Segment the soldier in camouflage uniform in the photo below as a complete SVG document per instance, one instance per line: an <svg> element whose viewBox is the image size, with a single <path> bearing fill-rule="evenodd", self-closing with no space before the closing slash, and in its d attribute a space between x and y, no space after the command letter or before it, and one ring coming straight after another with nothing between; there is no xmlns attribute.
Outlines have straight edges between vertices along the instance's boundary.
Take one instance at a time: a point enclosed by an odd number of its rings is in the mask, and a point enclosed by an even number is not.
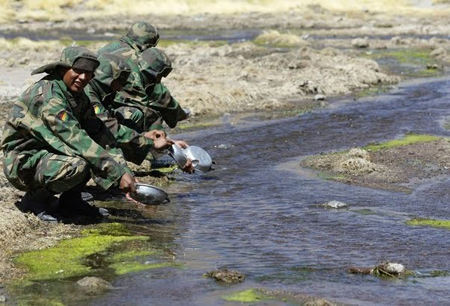
<svg viewBox="0 0 450 306"><path fill-rule="evenodd" d="M140 131L148 131L152 129L162 129L162 121L164 120L171 128L175 127L178 121L186 119L189 115L170 94L166 87L161 84L155 87L155 92L149 95L145 91L146 84L141 73L141 69L138 64L144 52L154 49L159 39L159 35L156 29L147 22L140 21L134 24L125 36L121 37L118 41L108 44L97 51L100 54L110 53L124 57L132 70L131 74L126 84L116 97L114 108L121 114L124 119L123 123L131 127ZM150 56L152 60L158 59L160 62L164 62L171 69L171 63L167 56L158 50L153 57Z"/></svg>
<svg viewBox="0 0 450 306"><path fill-rule="evenodd" d="M57 220L52 216L56 209L63 214L78 214L100 217L104 212L82 200L81 191L91 177L103 190L117 184L125 192L136 190L131 170L127 167L121 151L117 146L114 136L100 119L96 117L89 100L84 92L84 88L93 76L99 63L95 54L82 47L68 47L63 50L60 61L40 67L31 73L36 74L46 72L46 76L27 89L14 104L2 136L1 144L5 157L3 170L10 183L17 188L26 192L22 200L23 205L43 220L53 222ZM61 194L57 202L55 194Z"/></svg>
<svg viewBox="0 0 450 306"><path fill-rule="evenodd" d="M139 133L134 129L122 124L116 117L111 114L115 112L111 108L116 93L126 81L131 73L131 69L122 57L111 54L104 54L99 56L100 64L96 71L96 75L85 88L86 93L90 99L96 115L102 120L114 135L119 146L123 151L125 159L139 165L141 164L151 149L159 150L163 150L174 143L168 139L163 131L155 130L143 133ZM119 115L119 119L124 119Z"/></svg>
<svg viewBox="0 0 450 306"><path fill-rule="evenodd" d="M118 54L121 49L120 54L127 59L131 59L135 62L138 58L139 54L149 48L156 46L159 40L159 34L156 28L151 25L148 22L140 21L132 25L126 35L121 37L118 41L115 41L105 46L98 50L99 55L100 54L108 53L113 54Z"/></svg>
<svg viewBox="0 0 450 306"><path fill-rule="evenodd" d="M118 143L124 154L125 159L136 164L141 164L151 149L159 152L167 148L175 142L168 139L163 131L157 130L153 130L143 133L139 133L135 130L121 123L112 113L115 112L111 108L114 97L116 93L126 81L130 74L131 70L122 57L111 54L104 54L99 56L100 66L97 68L95 76L86 87L85 91L90 99L96 115L102 120L114 135ZM189 159L183 170L190 173L194 171L192 164Z"/></svg>

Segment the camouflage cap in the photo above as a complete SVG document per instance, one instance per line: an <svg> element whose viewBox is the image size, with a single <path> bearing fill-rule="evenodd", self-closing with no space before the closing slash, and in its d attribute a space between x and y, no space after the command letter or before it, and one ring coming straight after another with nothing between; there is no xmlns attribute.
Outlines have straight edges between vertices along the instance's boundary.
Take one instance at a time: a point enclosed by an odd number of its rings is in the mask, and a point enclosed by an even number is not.
<svg viewBox="0 0 450 306"><path fill-rule="evenodd" d="M94 72L99 65L100 64L95 54L89 50L83 47L71 46L65 48L62 52L60 59L60 61L51 63L40 67L32 71L31 75L42 73L44 72L48 74L52 72L58 67L64 67L69 68L73 67L85 70L85 71Z"/></svg>
<svg viewBox="0 0 450 306"><path fill-rule="evenodd" d="M112 54L101 54L98 59L100 64L95 73L95 78L102 83L108 86L111 86L111 83L115 80L120 80L121 84L125 83L131 73L131 69L124 58L120 56Z"/></svg>
<svg viewBox="0 0 450 306"><path fill-rule="evenodd" d="M138 46L140 50L144 50L157 45L160 37L158 32L156 28L147 22L139 21L132 25L128 32L125 36L131 40Z"/></svg>
<svg viewBox="0 0 450 306"><path fill-rule="evenodd" d="M159 49L155 48L151 48L144 51L141 56L138 62L140 70L143 74L148 73L155 77L159 75L165 78L172 70L172 65L170 60L164 52Z"/></svg>

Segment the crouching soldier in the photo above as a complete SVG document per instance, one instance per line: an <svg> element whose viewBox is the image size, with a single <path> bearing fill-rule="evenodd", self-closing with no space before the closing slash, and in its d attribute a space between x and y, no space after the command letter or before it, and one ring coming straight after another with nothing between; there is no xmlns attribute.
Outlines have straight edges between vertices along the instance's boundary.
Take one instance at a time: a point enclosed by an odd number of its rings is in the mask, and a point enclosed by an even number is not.
<svg viewBox="0 0 450 306"><path fill-rule="evenodd" d="M112 54L103 54L98 57L100 64L96 71L95 76L86 87L85 91L90 99L96 115L101 119L114 135L119 147L122 149L125 159L139 165L142 163L151 150L161 151L166 149L175 142L167 138L165 132L160 130L153 130L146 132L139 133L134 129L122 124L114 116L115 111L112 108L113 101L116 94L126 82L131 72L131 70L123 57ZM187 172L193 172L194 168L189 160L183 170Z"/></svg>
<svg viewBox="0 0 450 306"><path fill-rule="evenodd" d="M172 70L171 61L164 52L156 48L149 48L142 53L138 61L138 65L132 67L133 73L122 89L117 95L114 102L114 107L117 113L121 115L124 119L124 123L130 126L137 126L138 129L146 130L150 127L155 128L162 128L162 120L171 128L176 127L177 123L182 120L188 118L189 114L186 110L182 108L176 99L172 96L167 88L161 82L162 78L167 77Z"/></svg>
<svg viewBox="0 0 450 306"><path fill-rule="evenodd" d="M33 71L32 74L47 73L47 75L27 89L14 104L2 136L1 145L4 152L4 172L10 183L18 189L26 192L22 200L22 206L36 214L41 220L55 222L54 214L69 215L81 215L97 217L107 214L106 210L92 206L82 199L81 192L91 177L98 185L105 190L117 184L124 192L135 192L135 182L131 170L127 167L121 150L117 146L114 136L100 119L96 117L90 102L83 89L93 77L99 62L95 54L83 47L68 47L63 50L60 61L43 66ZM60 194L59 201L54 195Z"/></svg>

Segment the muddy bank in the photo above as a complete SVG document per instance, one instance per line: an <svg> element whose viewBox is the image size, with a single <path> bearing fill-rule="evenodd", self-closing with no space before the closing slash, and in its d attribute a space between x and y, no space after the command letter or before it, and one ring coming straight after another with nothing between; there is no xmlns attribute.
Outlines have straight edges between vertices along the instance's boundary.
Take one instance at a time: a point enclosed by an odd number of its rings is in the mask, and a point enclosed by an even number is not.
<svg viewBox="0 0 450 306"><path fill-rule="evenodd" d="M345 152L320 155L307 158L301 162L301 166L315 169L321 172L320 176L341 182L374 188L406 192L411 192L419 185L429 180L450 176L450 156L446 153L450 148L449 139L430 136L411 135L401 140L375 146L368 146L364 148L355 148Z"/></svg>

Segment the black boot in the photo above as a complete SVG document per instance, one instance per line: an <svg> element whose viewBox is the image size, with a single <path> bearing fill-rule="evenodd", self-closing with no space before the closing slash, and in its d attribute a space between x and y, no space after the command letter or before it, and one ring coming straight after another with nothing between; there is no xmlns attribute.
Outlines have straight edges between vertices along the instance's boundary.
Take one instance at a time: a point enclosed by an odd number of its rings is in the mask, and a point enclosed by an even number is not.
<svg viewBox="0 0 450 306"><path fill-rule="evenodd" d="M27 191L23 197L20 204L23 210L33 212L40 220L55 223L59 221L51 215L56 211L58 204L58 200L53 194L49 192L44 189L39 189L32 191Z"/></svg>
<svg viewBox="0 0 450 306"><path fill-rule="evenodd" d="M107 210L103 208L98 208L90 204L82 198L86 198L85 195L82 195L82 192L74 188L74 189L64 192L60 195L59 200L59 210L62 215L66 217L73 217L79 215L96 218L101 218L109 216L109 214ZM89 198L93 200L93 197Z"/></svg>

